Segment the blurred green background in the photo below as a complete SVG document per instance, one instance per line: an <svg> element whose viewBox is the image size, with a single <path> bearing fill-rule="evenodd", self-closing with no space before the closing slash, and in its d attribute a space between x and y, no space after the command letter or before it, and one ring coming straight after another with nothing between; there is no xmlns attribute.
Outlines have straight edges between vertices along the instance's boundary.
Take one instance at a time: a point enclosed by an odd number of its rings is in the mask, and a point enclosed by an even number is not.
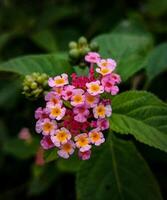
<svg viewBox="0 0 167 200"><path fill-rule="evenodd" d="M72 40L77 40L82 34L90 40L97 35L119 29L126 32L133 32L140 33L141 30L150 33L154 40L154 44L157 45L167 40L167 0L135 0L114 0L110 1L106 0L101 1L95 0L86 0L82 1L71 0L0 0L0 63L16 57L27 55L64 52L68 50L68 43ZM51 197L57 200L61 199L72 200L76 199L75 190L75 177L73 173L77 169L73 169L67 162L42 166L35 165L35 156L38 149L39 137L36 137L34 130L35 121L33 118L35 108L39 106L39 102L29 102L21 93L20 80L13 82L16 75L8 75L1 73L0 76L0 169L0 178L1 182L0 193L0 200L31 199L39 200L46 199ZM152 170L155 174L160 185L162 193L165 200L167 187L166 180L167 174L166 170L167 164L166 155L155 150L142 145L137 144L139 149L143 152ZM157 95L163 100L167 101L166 84L166 71L164 71L148 86L144 86ZM18 138L18 134L23 127L29 127L34 139L30 145L20 142ZM121 88L122 91L130 88L131 80L128 80ZM74 159L73 164L79 165ZM68 165L69 169L65 166ZM157 161L156 163L153 158Z"/></svg>

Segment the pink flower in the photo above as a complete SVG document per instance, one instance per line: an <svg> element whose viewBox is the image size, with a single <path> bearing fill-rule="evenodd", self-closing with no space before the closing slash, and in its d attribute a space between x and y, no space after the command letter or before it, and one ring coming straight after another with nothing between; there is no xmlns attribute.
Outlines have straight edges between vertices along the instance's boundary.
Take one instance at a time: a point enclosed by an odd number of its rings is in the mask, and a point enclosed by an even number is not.
<svg viewBox="0 0 167 200"><path fill-rule="evenodd" d="M121 79L120 75L119 75L115 73L111 73L110 75L111 79L115 84L119 84L121 81Z"/></svg>
<svg viewBox="0 0 167 200"><path fill-rule="evenodd" d="M73 111L75 115L74 118L75 120L82 123L82 122L86 122L87 120L87 118L90 112L89 111L87 107L88 106L82 105L84 106L79 106L74 108Z"/></svg>
<svg viewBox="0 0 167 200"><path fill-rule="evenodd" d="M42 109L44 108L40 107L35 111L35 119L41 119L48 118L49 113L48 112L46 108Z"/></svg>
<svg viewBox="0 0 167 200"><path fill-rule="evenodd" d="M90 141L88 136L87 133L84 133L80 134L76 136L75 136L74 140L76 141L76 147L80 149L81 152L84 152L89 150L90 149L91 149Z"/></svg>
<svg viewBox="0 0 167 200"><path fill-rule="evenodd" d="M53 91L56 92L54 93L60 97L62 96L62 92L64 87L53 87Z"/></svg>
<svg viewBox="0 0 167 200"><path fill-rule="evenodd" d="M73 94L71 98L71 105L74 106L80 106L84 104L85 100L84 90L80 89L74 89L73 92Z"/></svg>
<svg viewBox="0 0 167 200"><path fill-rule="evenodd" d="M97 81L89 82L91 83L86 83L87 91L90 95L95 96L104 92L104 90L103 86L100 85L100 81L98 79Z"/></svg>
<svg viewBox="0 0 167 200"><path fill-rule="evenodd" d="M48 101L53 104L58 104L62 105L62 99L61 101L60 96L57 95L56 92L52 91L48 93L45 95L45 101Z"/></svg>
<svg viewBox="0 0 167 200"><path fill-rule="evenodd" d="M72 97L73 93L73 91L75 87L71 85L67 85L69 86L65 86L63 91L62 92L62 97L64 100L68 100Z"/></svg>
<svg viewBox="0 0 167 200"><path fill-rule="evenodd" d="M118 86L114 85L115 83L111 78L111 76L109 75L105 76L104 76L101 81L101 82L103 86L105 91L112 94L112 95L116 95L119 91L119 90Z"/></svg>
<svg viewBox="0 0 167 200"><path fill-rule="evenodd" d="M114 71L115 67L116 69L116 64L115 60L111 59L102 59L96 64L101 68L108 68L112 70L110 71Z"/></svg>
<svg viewBox="0 0 167 200"><path fill-rule="evenodd" d="M97 128L92 130L91 130L88 135L89 135L90 141L91 143L96 145L97 146L98 146L105 141L104 137L102 133L102 131L101 133L99 128Z"/></svg>
<svg viewBox="0 0 167 200"><path fill-rule="evenodd" d="M32 137L29 129L27 128L22 128L19 133L18 135L19 139L27 141L31 141L32 139Z"/></svg>
<svg viewBox="0 0 167 200"><path fill-rule="evenodd" d="M45 162L44 159L44 151L40 146L36 154L35 164L39 166L43 166Z"/></svg>
<svg viewBox="0 0 167 200"><path fill-rule="evenodd" d="M91 150L90 150L83 152L79 151L78 154L79 158L83 160L87 160L90 159L91 154Z"/></svg>
<svg viewBox="0 0 167 200"><path fill-rule="evenodd" d="M36 131L37 133L41 133L41 131L43 135L49 135L55 131L57 127L57 125L56 121L48 119L49 118L46 118L42 120L38 120L36 124Z"/></svg>
<svg viewBox="0 0 167 200"><path fill-rule="evenodd" d="M99 95L95 96L90 95L88 92L86 93L85 94L85 102L88 107L91 108L95 107L98 103L100 99Z"/></svg>
<svg viewBox="0 0 167 200"><path fill-rule="evenodd" d="M98 119L97 122L97 128L98 126L101 130L105 130L109 128L109 121L108 120L103 118L104 119Z"/></svg>
<svg viewBox="0 0 167 200"><path fill-rule="evenodd" d="M94 52L89 52L85 57L85 61L86 61L90 63L95 63L99 62L100 58L100 55L98 53Z"/></svg>
<svg viewBox="0 0 167 200"><path fill-rule="evenodd" d="M67 143L63 144L60 146L60 150L58 151L58 155L61 157L66 158L64 159L70 158L68 157L74 153L75 145L73 141L69 140Z"/></svg>
<svg viewBox="0 0 167 200"><path fill-rule="evenodd" d="M60 87L65 85L69 83L68 80L68 75L64 73L65 74L60 75L62 76L57 76L53 78L49 78L48 83L49 86L52 87Z"/></svg>
<svg viewBox="0 0 167 200"><path fill-rule="evenodd" d="M93 108L93 112L94 116L96 119L99 118L105 118L107 115L107 117L111 116L112 110L110 105L106 105L106 106L100 103L100 104Z"/></svg>
<svg viewBox="0 0 167 200"><path fill-rule="evenodd" d="M52 142L56 145L54 146L60 147L62 143L63 144L67 143L67 141L71 139L71 134L69 130L63 127L57 130L51 135L51 138Z"/></svg>
<svg viewBox="0 0 167 200"><path fill-rule="evenodd" d="M52 141L51 140L50 136L43 136L42 141L41 139L40 143L44 150L45 148L46 150L54 147L54 145Z"/></svg>
<svg viewBox="0 0 167 200"><path fill-rule="evenodd" d="M66 108L65 107L61 107L61 105L57 104L55 105L51 104L47 104L47 107L50 112L49 117L52 119L60 120L64 117L66 110Z"/></svg>

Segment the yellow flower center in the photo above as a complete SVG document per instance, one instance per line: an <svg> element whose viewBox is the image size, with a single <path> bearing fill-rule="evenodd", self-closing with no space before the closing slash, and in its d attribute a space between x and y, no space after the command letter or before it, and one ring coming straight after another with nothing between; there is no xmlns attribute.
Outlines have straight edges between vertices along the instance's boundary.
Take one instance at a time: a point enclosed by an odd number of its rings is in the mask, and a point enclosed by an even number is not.
<svg viewBox="0 0 167 200"><path fill-rule="evenodd" d="M97 107L96 112L97 110L97 115L101 117L104 117L105 115L105 109L104 105L101 105Z"/></svg>
<svg viewBox="0 0 167 200"><path fill-rule="evenodd" d="M79 147L83 147L89 144L88 138L84 137L80 137L77 142L77 143Z"/></svg>
<svg viewBox="0 0 167 200"><path fill-rule="evenodd" d="M96 142L100 139L100 135L96 132L92 132L90 138L91 136L92 141Z"/></svg>
<svg viewBox="0 0 167 200"><path fill-rule="evenodd" d="M61 113L61 109L57 107L53 107L55 108L52 108L51 113L51 115L56 117L60 115Z"/></svg>
<svg viewBox="0 0 167 200"><path fill-rule="evenodd" d="M65 83L65 80L62 78L57 79L55 80L55 84L60 85Z"/></svg>
<svg viewBox="0 0 167 200"><path fill-rule="evenodd" d="M108 63L107 62L103 62L102 65L104 67L106 67Z"/></svg>
<svg viewBox="0 0 167 200"><path fill-rule="evenodd" d="M102 68L104 69L101 69L101 73L104 75L108 73L109 71L110 73L110 69L106 68Z"/></svg>
<svg viewBox="0 0 167 200"><path fill-rule="evenodd" d="M68 139L68 135L65 131L61 130L62 131L57 132L56 136L59 141L62 142L66 141Z"/></svg>
<svg viewBox="0 0 167 200"><path fill-rule="evenodd" d="M92 84L90 88L91 91L94 92L98 92L100 88L101 87L97 84Z"/></svg>
<svg viewBox="0 0 167 200"><path fill-rule="evenodd" d="M49 132L53 129L53 125L50 123L48 122L43 125L43 129L45 132Z"/></svg>
<svg viewBox="0 0 167 200"><path fill-rule="evenodd" d="M82 102L83 99L81 95L75 95L73 99L74 101L74 102L78 103Z"/></svg>

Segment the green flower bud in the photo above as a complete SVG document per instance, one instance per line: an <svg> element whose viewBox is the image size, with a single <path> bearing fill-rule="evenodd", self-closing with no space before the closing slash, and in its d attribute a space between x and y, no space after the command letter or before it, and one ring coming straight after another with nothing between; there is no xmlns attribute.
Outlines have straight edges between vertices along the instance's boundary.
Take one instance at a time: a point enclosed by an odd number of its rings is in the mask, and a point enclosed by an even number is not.
<svg viewBox="0 0 167 200"><path fill-rule="evenodd" d="M99 45L95 42L91 42L89 46L90 46L91 51L98 51L99 49Z"/></svg>
<svg viewBox="0 0 167 200"><path fill-rule="evenodd" d="M72 58L78 59L80 55L79 51L76 49L71 49L69 52L69 56Z"/></svg>
<svg viewBox="0 0 167 200"><path fill-rule="evenodd" d="M79 45L83 45L82 46L87 44L87 39L86 38L82 36L82 38L81 36L78 40Z"/></svg>
<svg viewBox="0 0 167 200"><path fill-rule="evenodd" d="M39 97L41 95L47 90L48 86L48 78L49 78L47 74L43 73L44 74L37 73L39 72L35 72L30 75L26 75L24 80L23 81L23 91L22 93L27 97L31 99L35 99Z"/></svg>
<svg viewBox="0 0 167 200"><path fill-rule="evenodd" d="M89 52L90 52L90 48L86 47L81 49L80 48L80 53L83 57L84 56Z"/></svg>
<svg viewBox="0 0 167 200"><path fill-rule="evenodd" d="M38 86L39 85L35 82L33 82L30 87L32 88L30 89L36 89Z"/></svg>
<svg viewBox="0 0 167 200"><path fill-rule="evenodd" d="M77 47L77 43L73 41L72 40L69 44L69 48L72 49L78 48Z"/></svg>

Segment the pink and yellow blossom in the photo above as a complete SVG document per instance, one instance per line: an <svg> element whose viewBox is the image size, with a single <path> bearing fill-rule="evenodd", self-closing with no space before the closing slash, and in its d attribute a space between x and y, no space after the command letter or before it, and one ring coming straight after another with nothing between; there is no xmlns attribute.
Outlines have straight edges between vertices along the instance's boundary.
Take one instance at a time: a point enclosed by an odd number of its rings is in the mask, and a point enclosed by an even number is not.
<svg viewBox="0 0 167 200"><path fill-rule="evenodd" d="M56 147L60 147L62 143L63 144L67 143L67 141L71 139L71 134L69 130L63 127L59 129L58 129L51 135L51 139L54 144Z"/></svg>
<svg viewBox="0 0 167 200"><path fill-rule="evenodd" d="M82 152L87 151L90 149L91 149L90 141L87 133L83 133L81 134L80 134L76 136L75 136L74 140L76 141L76 147L80 149L79 150Z"/></svg>
<svg viewBox="0 0 167 200"><path fill-rule="evenodd" d="M65 159L70 158L68 157L74 153L75 145L73 141L71 140L70 139L67 143L63 144L59 147L61 149L57 151L59 152L57 152L59 156L65 158Z"/></svg>
<svg viewBox="0 0 167 200"><path fill-rule="evenodd" d="M86 93L85 94L85 104L90 108L91 108L95 107L98 103L100 99L99 95L94 96L89 94L88 92Z"/></svg>
<svg viewBox="0 0 167 200"><path fill-rule="evenodd" d="M98 128L91 130L88 135L89 135L90 141L91 143L97 145L95 146L99 146L102 142L103 144L105 140L103 135L101 131L100 133L100 129Z"/></svg>
<svg viewBox="0 0 167 200"><path fill-rule="evenodd" d="M55 131L57 127L57 125L56 121L52 120L48 119L50 118L46 118L42 120L38 120L36 124L36 131L37 133L41 133L41 131L43 135L49 135Z"/></svg>
<svg viewBox="0 0 167 200"><path fill-rule="evenodd" d="M87 91L90 95L95 96L100 94L104 92L104 89L102 85L101 85L99 80L95 81L87 83L86 82Z"/></svg>
<svg viewBox="0 0 167 200"><path fill-rule="evenodd" d="M111 116L112 110L110 105L106 105L106 107L104 104L101 104L97 105L97 106L93 108L93 112L94 116L96 119L99 118L105 118L106 116L109 117Z"/></svg>
<svg viewBox="0 0 167 200"><path fill-rule="evenodd" d="M60 76L56 76L53 78L49 78L48 83L49 86L52 87L61 87L68 84L69 83L68 79L68 75L64 73L65 74L63 74Z"/></svg>
<svg viewBox="0 0 167 200"><path fill-rule="evenodd" d="M50 113L49 116L51 119L55 119L59 121L60 120L64 117L66 110L66 108L65 107L61 107L61 105L57 104L55 105L51 103L49 104L48 102L47 107Z"/></svg>
<svg viewBox="0 0 167 200"><path fill-rule="evenodd" d="M98 53L94 52L89 52L85 57L85 61L86 61L90 63L95 63L99 62L100 58L100 55Z"/></svg>
<svg viewBox="0 0 167 200"><path fill-rule="evenodd" d="M85 100L84 90L80 89L74 89L73 94L73 96L71 98L71 105L74 106L80 106L84 104Z"/></svg>
<svg viewBox="0 0 167 200"><path fill-rule="evenodd" d="M102 59L96 64L101 68L107 68L111 69L111 72L115 70L116 66L116 64L115 60L108 58L110 59Z"/></svg>

